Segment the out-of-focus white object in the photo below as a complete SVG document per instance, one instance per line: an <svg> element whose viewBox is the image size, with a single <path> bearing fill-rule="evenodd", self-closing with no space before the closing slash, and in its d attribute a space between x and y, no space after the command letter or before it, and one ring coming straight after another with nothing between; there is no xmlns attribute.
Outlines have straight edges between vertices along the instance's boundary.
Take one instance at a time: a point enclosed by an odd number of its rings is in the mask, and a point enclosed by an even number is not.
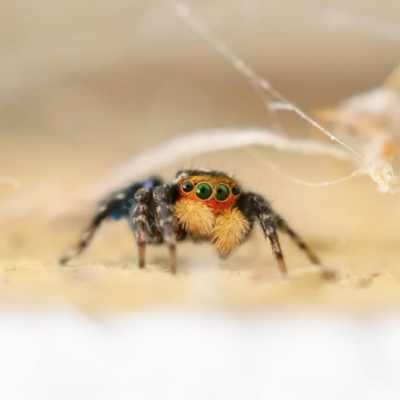
<svg viewBox="0 0 400 400"><path fill-rule="evenodd" d="M221 313L203 314L187 311L158 310L98 320L93 320L72 310L55 308L52 312L3 312L0 316L0 371L1 375L0 398L9 400L118 399L212 400L229 399L273 399L280 400L395 399L400 397L400 352L398 342L400 334L400 320L397 315L374 317L311 315L259 313L245 316Z"/></svg>
<svg viewBox="0 0 400 400"><path fill-rule="evenodd" d="M364 34L370 36L374 36L397 42L400 42L400 26L397 24L393 24L370 16L360 15L353 15L345 12L345 11L337 9L328 9L318 13L318 17L324 25L336 30L347 30Z"/></svg>
<svg viewBox="0 0 400 400"><path fill-rule="evenodd" d="M149 150L121 163L85 191L84 199L94 201L108 192L130 182L145 176L170 164L179 161L206 153L258 145L272 148L282 151L308 155L328 155L343 161L351 159L348 152L329 143L320 142L310 139L292 138L269 130L257 128L241 129L227 129L213 129L195 132L178 137Z"/></svg>
<svg viewBox="0 0 400 400"><path fill-rule="evenodd" d="M10 177L6 177L0 176L0 184L6 184L14 186L16 188L20 188L21 186L19 181L14 178Z"/></svg>
<svg viewBox="0 0 400 400"><path fill-rule="evenodd" d="M335 109L322 110L317 113L321 119L331 124L330 130L341 140L345 142L358 153L362 154L367 163L367 167L371 176L378 184L378 189L382 192L392 192L396 190L398 185L398 178L393 173L391 162L395 156L399 154L400 146L400 67L388 79L384 85L368 92L356 95L344 101Z"/></svg>

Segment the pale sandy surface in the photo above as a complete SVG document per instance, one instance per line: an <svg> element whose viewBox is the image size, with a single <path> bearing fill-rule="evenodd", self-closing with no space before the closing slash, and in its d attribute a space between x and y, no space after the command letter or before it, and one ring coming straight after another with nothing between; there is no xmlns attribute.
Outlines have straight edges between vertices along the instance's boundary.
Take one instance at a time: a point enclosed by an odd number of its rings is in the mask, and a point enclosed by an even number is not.
<svg viewBox="0 0 400 400"><path fill-rule="evenodd" d="M268 197L292 225L315 249L326 265L339 271L336 283L322 280L317 269L285 238L283 245L292 279L282 282L274 264L269 247L259 233L227 261L219 262L209 246L183 245L179 247L179 273L175 278L167 272L168 259L166 249L149 249L149 266L143 271L137 270L134 240L124 223L106 226L86 254L66 268L57 266L58 256L75 241L90 217L95 204L83 204L79 197L86 188L127 157L183 133L213 127L267 126L268 119L262 105L242 77L182 25L158 3L134 2L129 7L123 2L104 2L104 9L92 12L90 1L79 1L67 12L58 4L58 13L48 13L46 2L36 2L37 12L24 14L10 2L5 27L7 34L0 49L3 58L0 107L1 129L0 175L16 177L21 183L21 190L6 184L0 187L0 302L1 306L71 303L86 311L119 311L153 305L174 304L213 308L222 306L236 309L307 308L329 310L379 310L400 308L399 195L380 195L370 180L363 178L327 188L313 188L296 185L265 169L256 161L240 151L221 153L178 162L160 171L168 181L178 168L194 166L217 168L236 175L248 189L256 190ZM380 39L329 31L319 24L316 15L333 4L309 1L297 3L281 2L267 9L258 2L235 3L219 2L202 7L196 3L197 10L246 60L300 106L309 110L333 105L350 95L378 86L398 62L398 44ZM307 159L269 151L264 155L296 178L318 181L341 178L351 171L348 166L320 158ZM362 11L395 23L396 3L383 10L378 1L368 2L344 2L339 6L350 12ZM305 136L309 132L306 125L290 120L287 125L289 133Z"/></svg>

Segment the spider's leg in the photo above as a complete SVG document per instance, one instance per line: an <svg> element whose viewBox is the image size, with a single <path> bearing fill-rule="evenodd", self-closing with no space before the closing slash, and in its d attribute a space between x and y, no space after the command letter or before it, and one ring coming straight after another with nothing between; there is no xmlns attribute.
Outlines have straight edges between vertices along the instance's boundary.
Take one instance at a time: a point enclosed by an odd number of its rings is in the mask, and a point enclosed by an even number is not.
<svg viewBox="0 0 400 400"><path fill-rule="evenodd" d="M151 196L151 190L147 189L141 189L136 192L135 197L135 204L131 211L129 219L130 224L135 236L138 248L139 262L139 267L144 269L145 263L145 256L146 244L149 240L149 237L147 229L149 205L150 200Z"/></svg>
<svg viewBox="0 0 400 400"><path fill-rule="evenodd" d="M73 258L81 254L90 244L96 231L104 220L113 215L118 207L120 207L120 202L125 199L125 192L121 192L115 194L109 199L100 205L97 212L93 218L89 227L85 230L77 244L68 250L59 261L63 266L65 264Z"/></svg>
<svg viewBox="0 0 400 400"><path fill-rule="evenodd" d="M169 249L170 255L170 270L172 274L176 273L176 264L177 260L176 251L176 222L173 214L172 205L172 200L170 191L169 186L164 184L164 185L157 186L154 190L154 197L156 208L157 215L161 226L164 241L167 245Z"/></svg>
<svg viewBox="0 0 400 400"><path fill-rule="evenodd" d="M68 250L60 260L60 264L66 264L71 259L82 253L90 244L96 231L104 220L108 218L116 220L127 217L133 202L133 196L142 186L157 185L162 181L155 177L143 182L137 182L111 194L105 200L101 202L98 209L89 226L82 235L80 240L75 246Z"/></svg>
<svg viewBox="0 0 400 400"><path fill-rule="evenodd" d="M311 263L321 265L320 260L314 252L305 242L288 224L282 217L274 212L277 228L288 234L291 238L297 245L300 249L304 251L311 262Z"/></svg>
<svg viewBox="0 0 400 400"><path fill-rule="evenodd" d="M242 211L250 220L254 220L254 216L259 222L265 237L269 239L275 259L276 258L280 271L283 276L287 276L287 269L282 250L277 232L278 227L276 223L275 216L266 199L259 195L252 193L249 193L242 195L241 204Z"/></svg>
<svg viewBox="0 0 400 400"><path fill-rule="evenodd" d="M69 249L60 259L59 262L61 265L65 265L68 262L73 258L77 257L79 255L88 247L91 242L94 235L101 223L107 216L105 211L100 213L96 214L88 228L85 230L77 244Z"/></svg>

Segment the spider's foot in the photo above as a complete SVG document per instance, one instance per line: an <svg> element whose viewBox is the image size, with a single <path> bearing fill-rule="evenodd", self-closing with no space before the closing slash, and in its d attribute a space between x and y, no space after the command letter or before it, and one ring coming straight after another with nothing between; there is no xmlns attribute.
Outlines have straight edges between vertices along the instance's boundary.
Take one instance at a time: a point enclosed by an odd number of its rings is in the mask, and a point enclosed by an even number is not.
<svg viewBox="0 0 400 400"><path fill-rule="evenodd" d="M171 274L176 274L177 268L177 262L176 249L175 245L171 245L170 248L170 255L171 259L170 264L170 270Z"/></svg>
<svg viewBox="0 0 400 400"><path fill-rule="evenodd" d="M337 281L338 277L338 272L335 270L330 268L322 267L321 271L321 275L324 280L331 281Z"/></svg>
<svg viewBox="0 0 400 400"><path fill-rule="evenodd" d="M78 251L75 249L71 249L65 253L59 260L59 264L62 266L66 265L71 259L78 255Z"/></svg>

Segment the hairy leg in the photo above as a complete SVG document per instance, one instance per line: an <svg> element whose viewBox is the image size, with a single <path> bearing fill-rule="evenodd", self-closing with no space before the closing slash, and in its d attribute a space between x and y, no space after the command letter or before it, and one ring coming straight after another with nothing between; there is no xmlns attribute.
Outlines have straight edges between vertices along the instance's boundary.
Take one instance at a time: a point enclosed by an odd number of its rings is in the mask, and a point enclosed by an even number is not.
<svg viewBox="0 0 400 400"><path fill-rule="evenodd" d="M269 239L274 256L277 261L279 269L283 276L287 276L287 269L282 250L277 232L277 225L275 220L275 216L270 207L268 202L260 195L252 193L247 193L242 196L239 207L243 213L252 223L256 217L259 222L265 237Z"/></svg>
<svg viewBox="0 0 400 400"><path fill-rule="evenodd" d="M134 233L138 248L139 264L139 268L144 268L145 264L145 255L146 245L149 241L149 237L147 229L148 219L149 204L152 194L151 190L142 188L136 192L135 197L135 206L131 210L129 219L130 225Z"/></svg>
<svg viewBox="0 0 400 400"><path fill-rule="evenodd" d="M265 237L269 239L272 249L275 258L276 258L281 274L286 277L287 275L287 269L282 250L281 246L277 232L277 227L274 219L272 215L265 211L261 211L257 216Z"/></svg>
<svg viewBox="0 0 400 400"><path fill-rule="evenodd" d="M159 184L160 180L157 178L150 178L149 180L135 183L111 194L105 200L101 202L96 213L87 229L85 230L77 244L68 250L62 257L59 262L63 265L83 252L90 244L96 231L104 220L109 219L114 219L116 220L127 217L134 201L134 194L141 188L146 185Z"/></svg>
<svg viewBox="0 0 400 400"><path fill-rule="evenodd" d="M321 264L318 258L312 250L296 232L289 226L287 222L274 211L267 200L263 196L253 193L247 193L242 196L238 205L243 214L252 222L253 222L256 217L259 221L265 236L270 240L276 257L281 270L286 269L281 250L278 237L276 231L279 230L289 235L295 242L306 254L310 261L315 264ZM283 260L280 262L280 257Z"/></svg>
<svg viewBox="0 0 400 400"><path fill-rule="evenodd" d="M166 185L162 185L154 188L154 199L156 207L156 211L161 228L164 242L166 243L169 249L170 255L170 267L171 273L176 273L176 265L177 261L176 252L176 223L175 219L173 215L172 205L172 201L169 187Z"/></svg>
<svg viewBox="0 0 400 400"><path fill-rule="evenodd" d="M309 259L313 264L321 264L319 259L312 249L308 246L305 242L288 224L282 217L273 211L275 217L277 228L282 231L288 234L291 238L297 245L300 249L304 251Z"/></svg>
<svg viewBox="0 0 400 400"><path fill-rule="evenodd" d="M88 228L85 230L77 244L69 249L60 259L59 261L61 265L65 265L68 262L73 258L77 257L79 255L88 247L91 242L96 231L99 227L102 221L108 217L108 210L106 209L102 212L99 208L99 211L92 220L92 221Z"/></svg>

